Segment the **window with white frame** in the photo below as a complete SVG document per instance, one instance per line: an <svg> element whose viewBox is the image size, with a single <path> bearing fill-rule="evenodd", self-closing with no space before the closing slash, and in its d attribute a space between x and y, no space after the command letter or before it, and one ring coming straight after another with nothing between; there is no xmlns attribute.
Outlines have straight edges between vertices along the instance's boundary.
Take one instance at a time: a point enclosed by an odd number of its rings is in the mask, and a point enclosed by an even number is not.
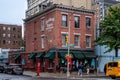
<svg viewBox="0 0 120 80"><path fill-rule="evenodd" d="M6 27L4 25L3 30L6 30Z"/></svg>
<svg viewBox="0 0 120 80"><path fill-rule="evenodd" d="M90 48L91 46L91 36L86 36L86 48Z"/></svg>
<svg viewBox="0 0 120 80"><path fill-rule="evenodd" d="M14 39L15 37L16 39L16 35L14 34L12 34Z"/></svg>
<svg viewBox="0 0 120 80"><path fill-rule="evenodd" d="M79 16L74 16L74 27L76 28L80 28L79 25L79 19L80 21Z"/></svg>
<svg viewBox="0 0 120 80"><path fill-rule="evenodd" d="M8 40L8 44L10 44L10 40Z"/></svg>
<svg viewBox="0 0 120 80"><path fill-rule="evenodd" d="M6 37L6 34L4 32L3 37Z"/></svg>
<svg viewBox="0 0 120 80"><path fill-rule="evenodd" d="M10 31L10 29L12 28L8 27L8 31Z"/></svg>
<svg viewBox="0 0 120 80"><path fill-rule="evenodd" d="M41 31L44 31L45 22L43 17L41 20Z"/></svg>
<svg viewBox="0 0 120 80"><path fill-rule="evenodd" d="M66 40L66 38L67 34L62 34L62 46L65 47L67 45Z"/></svg>
<svg viewBox="0 0 120 80"><path fill-rule="evenodd" d="M45 48L44 41L44 37L42 37L41 40L41 48Z"/></svg>
<svg viewBox="0 0 120 80"><path fill-rule="evenodd" d="M79 47L80 45L80 35L74 35L74 46L75 46Z"/></svg>
<svg viewBox="0 0 120 80"><path fill-rule="evenodd" d="M86 28L89 29L90 29L91 23L91 18L90 17L86 17Z"/></svg>
<svg viewBox="0 0 120 80"><path fill-rule="evenodd" d="M8 34L9 39L10 38L10 34Z"/></svg>
<svg viewBox="0 0 120 80"><path fill-rule="evenodd" d="M62 25L63 27L67 27L67 14L62 14Z"/></svg>

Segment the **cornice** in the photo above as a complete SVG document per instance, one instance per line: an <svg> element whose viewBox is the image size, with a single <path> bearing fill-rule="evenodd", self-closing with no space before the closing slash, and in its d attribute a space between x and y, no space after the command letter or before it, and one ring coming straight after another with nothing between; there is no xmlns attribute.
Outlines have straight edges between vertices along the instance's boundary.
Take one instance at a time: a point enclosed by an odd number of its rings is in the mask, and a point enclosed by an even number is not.
<svg viewBox="0 0 120 80"><path fill-rule="evenodd" d="M58 10L62 10L70 12L76 12L84 14L94 14L95 12L95 10L85 9L82 7L78 8L70 6L62 5L58 4L54 4L54 5L47 7L41 11L36 14L29 17L23 20L26 22L30 21L35 18L49 12L50 11Z"/></svg>

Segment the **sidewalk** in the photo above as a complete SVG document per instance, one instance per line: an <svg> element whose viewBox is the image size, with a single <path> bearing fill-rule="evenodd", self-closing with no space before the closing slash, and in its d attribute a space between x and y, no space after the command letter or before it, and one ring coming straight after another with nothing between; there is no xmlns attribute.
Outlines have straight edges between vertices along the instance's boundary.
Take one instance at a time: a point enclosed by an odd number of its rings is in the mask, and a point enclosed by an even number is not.
<svg viewBox="0 0 120 80"><path fill-rule="evenodd" d="M36 77L44 77L48 78L46 77L57 78L66 78L67 76L67 74L65 73L54 73L42 72L41 71L40 76L36 76L37 73L32 71L24 71L23 75L27 76ZM105 77L104 73L99 73L99 75L95 74L92 73L88 75L84 73L82 77L83 78L88 78L101 77ZM73 72L71 73L69 78L80 78L82 76L78 76L77 73L78 72Z"/></svg>

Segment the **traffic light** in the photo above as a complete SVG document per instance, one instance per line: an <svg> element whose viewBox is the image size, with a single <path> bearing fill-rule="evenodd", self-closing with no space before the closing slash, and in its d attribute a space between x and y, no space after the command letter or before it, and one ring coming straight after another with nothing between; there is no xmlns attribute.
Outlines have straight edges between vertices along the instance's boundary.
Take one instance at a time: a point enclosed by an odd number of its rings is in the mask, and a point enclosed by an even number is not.
<svg viewBox="0 0 120 80"><path fill-rule="evenodd" d="M68 45L68 36L66 36L66 42Z"/></svg>

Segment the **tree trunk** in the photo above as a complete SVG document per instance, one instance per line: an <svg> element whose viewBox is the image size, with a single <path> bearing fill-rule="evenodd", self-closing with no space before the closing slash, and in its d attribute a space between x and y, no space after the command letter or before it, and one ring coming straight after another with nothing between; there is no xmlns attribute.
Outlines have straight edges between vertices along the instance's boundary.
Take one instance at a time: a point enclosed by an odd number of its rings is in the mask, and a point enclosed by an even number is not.
<svg viewBox="0 0 120 80"><path fill-rule="evenodd" d="M115 57L118 57L118 48L115 48Z"/></svg>

